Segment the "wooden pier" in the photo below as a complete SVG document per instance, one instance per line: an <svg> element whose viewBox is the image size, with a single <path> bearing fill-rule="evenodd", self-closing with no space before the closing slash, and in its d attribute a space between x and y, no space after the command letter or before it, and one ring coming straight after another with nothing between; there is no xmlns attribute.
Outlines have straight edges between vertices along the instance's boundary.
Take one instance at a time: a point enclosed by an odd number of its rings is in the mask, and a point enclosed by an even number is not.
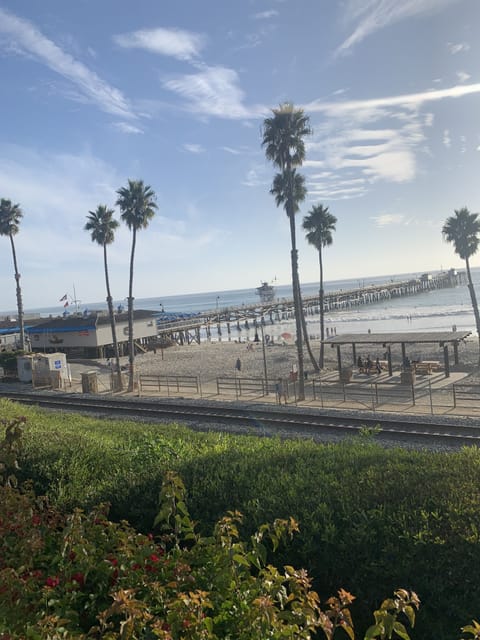
<svg viewBox="0 0 480 640"><path fill-rule="evenodd" d="M227 339L229 342L232 338L232 331L238 332L251 329L256 330L260 327L294 319L294 303L290 298L275 301L209 311L191 318L174 321L162 321L161 314L158 318L158 338L160 342L171 340L181 345L195 343L200 343L202 331L205 333L207 341L211 340L212 333L216 333L218 340ZM395 281L379 285L372 285L356 289L331 292L324 294L324 309L326 314L332 311L345 310L394 298L410 296L437 289L453 287L464 284L466 280L464 272L449 271L434 275L424 274L419 278L399 282ZM319 295L302 298L305 315L318 315L320 311Z"/></svg>

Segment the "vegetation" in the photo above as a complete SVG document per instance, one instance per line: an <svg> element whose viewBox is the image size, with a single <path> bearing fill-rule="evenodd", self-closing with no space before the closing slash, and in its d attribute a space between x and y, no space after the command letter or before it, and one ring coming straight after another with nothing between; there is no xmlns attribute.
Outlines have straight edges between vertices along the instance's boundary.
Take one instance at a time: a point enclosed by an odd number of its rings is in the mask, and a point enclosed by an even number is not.
<svg viewBox="0 0 480 640"><path fill-rule="evenodd" d="M129 281L128 310L128 337L129 359L129 380L128 391L133 391L134 381L134 362L135 356L133 326L133 288L134 262L136 243L136 235L139 230L147 228L150 221L153 217L157 206L155 202L156 197L152 188L141 180L128 180L128 186L120 188L117 192L118 198L116 203L119 207L121 211L121 217L132 233L132 240L130 260Z"/></svg>
<svg viewBox="0 0 480 640"><path fill-rule="evenodd" d="M337 218L330 213L328 208L320 204L313 206L308 215L303 220L303 228L306 232L306 240L317 249L319 257L320 285L319 292L320 322L320 339L321 337L319 364L321 370L324 366L324 342L325 337L324 316L324 281L323 266L322 249L333 244L333 238L332 234L336 229Z"/></svg>
<svg viewBox="0 0 480 640"><path fill-rule="evenodd" d="M465 207L454 211L455 215L448 218L445 223L442 229L442 233L446 241L453 244L455 253L465 261L467 274L468 284L476 325L479 342L479 366L480 364L480 314L477 300L470 269L470 258L475 255L479 247L480 221L478 214L472 213Z"/></svg>
<svg viewBox="0 0 480 640"><path fill-rule="evenodd" d="M239 538L238 526L243 521L240 512L230 512L217 523L211 536L205 537L196 532L185 503L185 487L177 474L166 472L160 493L160 507L154 525L159 534L140 535L125 522L116 525L107 519L105 506L96 508L86 515L78 508L69 516L52 507L45 497L37 498L31 490L17 490L15 475L25 417L3 421L6 433L0 448L0 628L1 638L121 638L125 640L157 637L214 640L224 638L254 640L292 638L308 640L317 629L331 640L339 628L354 640L355 634L349 607L355 598L342 588L321 607L317 593L311 590L311 581L306 571L285 566L282 572L267 562L268 545L274 553L281 543L299 530L293 518L261 526L246 543ZM413 627L419 602L415 593L400 589L375 612L375 623L367 630L366 639L409 638L403 619Z"/></svg>
<svg viewBox="0 0 480 640"><path fill-rule="evenodd" d="M19 346L21 350L25 350L24 312L23 307L22 293L20 283L20 274L18 269L14 237L19 232L19 227L23 214L19 204L13 204L10 200L2 198L0 201L0 235L9 237L11 246L14 268L14 273L16 284L16 296L20 338L19 339Z"/></svg>
<svg viewBox="0 0 480 640"><path fill-rule="evenodd" d="M417 638L455 639L461 625L477 616L480 609L480 589L477 578L480 568L478 517L480 510L480 453L474 448L448 454L394 449L384 450L367 436L337 445L319 445L312 442L252 437L235 437L217 433L202 434L174 425L154 425L92 419L80 416L44 413L28 408L21 408L28 420L18 478L32 480L37 494L47 493L53 504L63 509L82 507L88 511L101 502L111 502L111 517L117 521L125 519L147 534L158 511L158 495L168 469L181 476L187 488L189 510L202 535L209 536L214 526L229 510L240 511L245 519L238 525L241 538L248 539L266 522L293 517L301 529L287 549L277 550L275 564L303 567L314 577L314 586L322 601L341 586L358 596L351 608L358 632L364 632L371 623L371 612L386 595L402 585L417 592L425 603L416 625ZM4 400L0 405L1 414L11 419L19 410ZM262 434L261 423L252 433Z"/></svg>
<svg viewBox="0 0 480 640"><path fill-rule="evenodd" d="M263 126L263 136L262 145L265 149L266 157L281 171L275 176L271 192L275 197L277 206L283 205L290 223L292 284L295 312L299 386L298 393L299 400L305 399L303 347L301 319L303 315L298 268L298 253L296 243L295 214L299 209L299 203L304 200L306 192L303 176L297 172L296 168L302 164L305 157L305 143L304 138L311 133L309 119L301 109L297 109L290 103L285 103L272 110L274 116L265 119Z"/></svg>
<svg viewBox="0 0 480 640"><path fill-rule="evenodd" d="M119 225L118 221L114 219L114 210L109 208L105 205L98 205L96 210L89 212L84 229L91 232L92 241L102 246L103 250L105 279L107 295L106 299L110 320L115 360L115 366L117 385L117 390L122 390L123 388L118 341L116 333L116 325L109 279L107 255L107 245L111 244L114 240L115 231Z"/></svg>

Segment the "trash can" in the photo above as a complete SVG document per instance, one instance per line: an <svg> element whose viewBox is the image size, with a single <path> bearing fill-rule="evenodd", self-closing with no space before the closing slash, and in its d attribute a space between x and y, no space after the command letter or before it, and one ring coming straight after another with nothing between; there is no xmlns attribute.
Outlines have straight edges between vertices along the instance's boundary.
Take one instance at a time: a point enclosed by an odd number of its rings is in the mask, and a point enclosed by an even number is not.
<svg viewBox="0 0 480 640"><path fill-rule="evenodd" d="M81 374L82 388L82 393L86 393L93 394L98 393L98 380L96 371L90 371Z"/></svg>

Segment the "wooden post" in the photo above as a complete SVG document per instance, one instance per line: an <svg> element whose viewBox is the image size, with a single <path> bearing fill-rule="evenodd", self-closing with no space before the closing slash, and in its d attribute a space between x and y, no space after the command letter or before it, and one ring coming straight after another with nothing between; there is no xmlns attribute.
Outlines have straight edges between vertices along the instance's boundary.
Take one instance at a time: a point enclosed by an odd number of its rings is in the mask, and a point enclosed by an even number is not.
<svg viewBox="0 0 480 640"><path fill-rule="evenodd" d="M352 347L353 361L353 365L356 366L357 359L356 356L356 347L355 343L352 343Z"/></svg>
<svg viewBox="0 0 480 640"><path fill-rule="evenodd" d="M402 342L401 344L402 360L402 366L405 361L406 359L406 352L405 343Z"/></svg>
<svg viewBox="0 0 480 640"><path fill-rule="evenodd" d="M337 345L337 357L338 367L338 371L341 372L342 366L341 354L340 345Z"/></svg>
<svg viewBox="0 0 480 640"><path fill-rule="evenodd" d="M392 365L391 352L391 348L389 345L387 348L388 372L390 377L394 376L393 375Z"/></svg>

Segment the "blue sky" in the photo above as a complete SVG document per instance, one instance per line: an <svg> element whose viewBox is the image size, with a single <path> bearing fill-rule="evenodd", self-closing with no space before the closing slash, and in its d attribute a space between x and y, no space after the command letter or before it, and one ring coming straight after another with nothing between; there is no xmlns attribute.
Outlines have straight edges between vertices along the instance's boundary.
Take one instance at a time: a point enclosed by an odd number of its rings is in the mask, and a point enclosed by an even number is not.
<svg viewBox="0 0 480 640"><path fill-rule="evenodd" d="M145 180L157 193L158 213L148 228L138 234L134 296L138 298L259 286L260 279L290 282L290 241L288 219L269 193L274 173L261 148L261 126L270 109L287 100L305 109L313 128L303 169L309 192L297 220L301 281L312 282L318 278L318 256L304 241L300 223L312 205L322 203L338 218L337 232L324 260L327 280L439 269L462 264L441 237L442 222L460 206L480 211L480 46L476 32L480 19L479 0L189 0L165 0L0 1L0 67L2 87L0 130L0 196L20 203L25 213L16 242L26 308L53 306L66 291L92 303L105 298L102 252L83 229L87 213L99 204L115 205L116 190L132 178ZM127 297L130 233L123 225L109 251L112 292L117 301ZM15 290L9 241L0 237L0 309L15 309Z"/></svg>

